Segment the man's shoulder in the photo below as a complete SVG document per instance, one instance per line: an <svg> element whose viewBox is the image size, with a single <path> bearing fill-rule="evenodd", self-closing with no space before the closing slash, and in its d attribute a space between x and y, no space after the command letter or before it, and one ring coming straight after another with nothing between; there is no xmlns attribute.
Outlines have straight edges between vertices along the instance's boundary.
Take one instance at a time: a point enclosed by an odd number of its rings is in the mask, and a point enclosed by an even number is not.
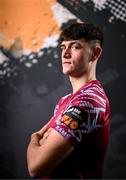
<svg viewBox="0 0 126 180"><path fill-rule="evenodd" d="M75 95L75 97L82 97L95 96L104 97L102 98L106 97L105 91L104 90L100 83L91 83L85 87L84 85Z"/></svg>
<svg viewBox="0 0 126 180"><path fill-rule="evenodd" d="M85 88L85 86L80 89L75 95L72 101L73 103L76 102L78 102L76 103L80 106L87 106L85 107L89 106L94 108L95 107L102 107L102 108L104 107L105 109L107 102L107 98L105 92L100 83L97 83L97 80L95 84L95 82L91 83L89 83Z"/></svg>

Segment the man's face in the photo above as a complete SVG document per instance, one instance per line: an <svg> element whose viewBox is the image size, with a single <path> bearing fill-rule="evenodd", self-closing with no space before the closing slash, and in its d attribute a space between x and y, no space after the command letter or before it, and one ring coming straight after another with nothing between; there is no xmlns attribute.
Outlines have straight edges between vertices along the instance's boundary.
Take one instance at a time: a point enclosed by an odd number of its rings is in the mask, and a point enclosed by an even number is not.
<svg viewBox="0 0 126 180"><path fill-rule="evenodd" d="M87 43L84 39L80 39L78 40L74 40L64 41L61 43L62 55L62 63L63 73L72 77L77 77L81 76L87 72L88 72L89 64L91 60L92 56L92 52L93 52L88 42Z"/></svg>

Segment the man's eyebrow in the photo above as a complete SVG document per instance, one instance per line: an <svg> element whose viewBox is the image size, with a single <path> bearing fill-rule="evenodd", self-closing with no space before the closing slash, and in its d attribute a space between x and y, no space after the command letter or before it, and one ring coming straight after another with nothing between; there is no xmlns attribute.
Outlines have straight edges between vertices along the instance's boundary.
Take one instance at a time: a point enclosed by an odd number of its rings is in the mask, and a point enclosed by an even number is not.
<svg viewBox="0 0 126 180"><path fill-rule="evenodd" d="M78 44L80 45L82 44L76 41L72 41L74 42L69 43L69 47L70 46L74 44ZM67 45L63 43L59 46L63 47L61 46L65 46Z"/></svg>
<svg viewBox="0 0 126 180"><path fill-rule="evenodd" d="M65 46L65 44L60 44L60 46Z"/></svg>

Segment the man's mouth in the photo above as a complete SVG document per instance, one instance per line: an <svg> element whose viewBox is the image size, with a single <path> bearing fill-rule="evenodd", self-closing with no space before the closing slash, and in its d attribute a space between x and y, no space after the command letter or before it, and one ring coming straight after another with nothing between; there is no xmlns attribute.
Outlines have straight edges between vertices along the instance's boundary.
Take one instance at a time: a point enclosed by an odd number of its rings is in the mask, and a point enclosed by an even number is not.
<svg viewBox="0 0 126 180"><path fill-rule="evenodd" d="M72 63L68 61L64 61L63 64L70 64Z"/></svg>

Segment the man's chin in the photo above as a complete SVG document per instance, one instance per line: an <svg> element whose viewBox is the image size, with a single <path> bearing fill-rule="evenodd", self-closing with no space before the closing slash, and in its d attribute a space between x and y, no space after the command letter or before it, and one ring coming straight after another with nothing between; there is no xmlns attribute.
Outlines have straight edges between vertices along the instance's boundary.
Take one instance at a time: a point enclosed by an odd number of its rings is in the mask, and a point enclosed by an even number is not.
<svg viewBox="0 0 126 180"><path fill-rule="evenodd" d="M73 77L78 78L84 75L84 73L78 73L67 71L63 71L63 74L69 76L69 77Z"/></svg>
<svg viewBox="0 0 126 180"><path fill-rule="evenodd" d="M70 75L70 72L66 71L63 71L63 74L66 75Z"/></svg>

